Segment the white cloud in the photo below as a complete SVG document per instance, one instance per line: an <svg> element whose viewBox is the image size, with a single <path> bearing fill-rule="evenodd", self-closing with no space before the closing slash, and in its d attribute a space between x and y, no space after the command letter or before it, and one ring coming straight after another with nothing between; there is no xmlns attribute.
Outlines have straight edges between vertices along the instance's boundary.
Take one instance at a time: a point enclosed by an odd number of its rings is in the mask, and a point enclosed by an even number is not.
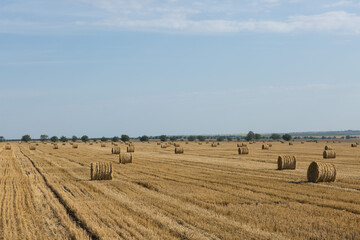
<svg viewBox="0 0 360 240"><path fill-rule="evenodd" d="M349 5L353 3L351 0L341 0L333 3L327 4L326 3L325 7L330 8L339 7Z"/></svg>
<svg viewBox="0 0 360 240"><path fill-rule="evenodd" d="M103 26L112 27L120 29L147 30L170 31L197 33L215 33L238 32L273 32L277 33L302 32L331 32L351 34L360 34L360 16L342 11L337 11L314 15L301 15L288 17L285 21L249 20L242 21L217 19L213 20L193 20L183 17L167 17L156 19L140 20L136 20L120 18L113 18L91 23L93 26ZM78 22L79 25L87 25L88 23L82 22Z"/></svg>

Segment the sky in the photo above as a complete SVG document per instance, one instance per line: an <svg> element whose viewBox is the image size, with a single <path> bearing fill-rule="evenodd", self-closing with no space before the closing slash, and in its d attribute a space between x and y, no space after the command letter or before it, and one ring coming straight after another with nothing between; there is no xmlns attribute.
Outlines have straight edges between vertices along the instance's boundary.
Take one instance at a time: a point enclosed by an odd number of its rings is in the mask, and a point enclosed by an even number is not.
<svg viewBox="0 0 360 240"><path fill-rule="evenodd" d="M134 137L143 135L156 136L163 134L174 135L241 134L251 130L260 133L275 133L359 129L360 111L360 1L350 0L221 0L141 0L52 0L1 0L0 5L0 136L16 139L26 134L38 139L41 134L52 136L69 136L110 137L125 134Z"/></svg>

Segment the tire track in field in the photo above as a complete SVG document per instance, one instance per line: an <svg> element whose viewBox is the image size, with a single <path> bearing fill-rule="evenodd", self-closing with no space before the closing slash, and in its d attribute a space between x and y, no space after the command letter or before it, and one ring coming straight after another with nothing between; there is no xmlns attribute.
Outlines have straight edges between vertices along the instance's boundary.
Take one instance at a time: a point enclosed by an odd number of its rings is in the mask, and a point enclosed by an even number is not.
<svg viewBox="0 0 360 240"><path fill-rule="evenodd" d="M54 195L54 196L65 209L71 220L72 219L76 224L76 225L83 229L89 236L92 240L98 240L100 239L98 235L97 234L92 232L85 222L81 221L76 215L75 211L70 208L65 201L57 191L57 190L52 187L48 182L46 178L39 169L31 158L24 153L20 147L20 152L29 160L38 173L39 173L43 180L45 184Z"/></svg>

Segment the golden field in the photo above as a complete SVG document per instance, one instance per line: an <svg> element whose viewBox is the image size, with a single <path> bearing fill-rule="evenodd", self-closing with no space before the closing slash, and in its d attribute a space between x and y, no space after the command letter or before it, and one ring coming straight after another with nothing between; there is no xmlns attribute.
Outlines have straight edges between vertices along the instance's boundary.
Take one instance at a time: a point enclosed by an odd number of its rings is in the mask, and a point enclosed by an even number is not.
<svg viewBox="0 0 360 240"><path fill-rule="evenodd" d="M53 145L39 143L35 150L29 150L29 144L11 142L11 150L5 150L5 143L0 143L0 239L360 239L360 147L350 147L351 142L333 143L294 142L292 146L275 141L269 150L262 150L262 143L248 144L250 153L246 155L238 155L236 142L228 142L212 147L204 142L200 145L194 142L179 142L185 154L174 154L174 146L162 148L154 142L148 143L135 142L135 149L133 163L127 164L119 164L119 155L111 154L112 145L108 142L104 148L99 144L79 143L77 149L68 144L58 144L59 149L53 149ZM337 171L337 182L325 183L309 183L306 176L308 166L313 161L334 163ZM100 162L112 163L113 179L106 181L90 181L90 166L92 162ZM295 155L297 159L296 170L277 170L277 156L286 154ZM324 160L322 155L325 145L332 145L336 150L337 158ZM121 152L126 152L126 144L120 144Z"/></svg>

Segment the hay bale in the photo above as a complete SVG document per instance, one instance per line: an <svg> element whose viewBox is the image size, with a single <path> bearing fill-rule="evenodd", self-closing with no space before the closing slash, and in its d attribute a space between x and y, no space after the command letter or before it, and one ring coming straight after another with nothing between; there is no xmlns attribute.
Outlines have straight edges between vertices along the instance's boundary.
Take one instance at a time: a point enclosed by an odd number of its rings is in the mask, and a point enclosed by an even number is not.
<svg viewBox="0 0 360 240"><path fill-rule="evenodd" d="M105 143L101 143L101 147L106 147L106 144Z"/></svg>
<svg viewBox="0 0 360 240"><path fill-rule="evenodd" d="M105 163L100 162L96 163L91 163L90 172L91 176L91 180L112 180L112 163Z"/></svg>
<svg viewBox="0 0 360 240"><path fill-rule="evenodd" d="M93 142L90 142L89 145L93 145Z"/></svg>
<svg viewBox="0 0 360 240"><path fill-rule="evenodd" d="M334 165L330 163L325 163L313 162L308 166L307 177L309 182L315 182L313 183L322 182L334 182L336 179L336 169Z"/></svg>
<svg viewBox="0 0 360 240"><path fill-rule="evenodd" d="M6 146L5 144L5 150L11 150L11 145L7 144Z"/></svg>
<svg viewBox="0 0 360 240"><path fill-rule="evenodd" d="M65 141L63 144L62 142L62 145L66 145Z"/></svg>
<svg viewBox="0 0 360 240"><path fill-rule="evenodd" d="M166 144L161 144L161 148L167 148L169 146Z"/></svg>
<svg viewBox="0 0 360 240"><path fill-rule="evenodd" d="M238 150L238 154L240 155L245 154L249 154L249 148L247 147L239 147Z"/></svg>
<svg viewBox="0 0 360 240"><path fill-rule="evenodd" d="M323 153L323 158L325 159L332 158L336 158L336 152L333 150L325 150Z"/></svg>
<svg viewBox="0 0 360 240"><path fill-rule="evenodd" d="M302 144L304 144L303 140L301 143Z"/></svg>
<svg viewBox="0 0 360 240"><path fill-rule="evenodd" d="M199 141L198 145L202 145L201 141L200 143Z"/></svg>
<svg viewBox="0 0 360 240"><path fill-rule="evenodd" d="M53 149L59 149L58 145L56 144L54 144Z"/></svg>
<svg viewBox="0 0 360 240"><path fill-rule="evenodd" d="M269 147L272 147L272 144L268 144Z"/></svg>
<svg viewBox="0 0 360 240"><path fill-rule="evenodd" d="M291 142L289 142L289 145L293 145L293 143Z"/></svg>
<svg viewBox="0 0 360 240"><path fill-rule="evenodd" d="M212 147L217 147L217 144L216 143L212 143L211 146Z"/></svg>
<svg viewBox="0 0 360 240"><path fill-rule="evenodd" d="M77 149L78 148L78 144L74 144L73 143L72 148Z"/></svg>
<svg viewBox="0 0 360 240"><path fill-rule="evenodd" d="M129 145L127 148L127 152L135 152L135 148L134 145Z"/></svg>
<svg viewBox="0 0 360 240"><path fill-rule="evenodd" d="M269 145L265 144L262 145L262 150L269 150Z"/></svg>
<svg viewBox="0 0 360 240"><path fill-rule="evenodd" d="M218 145L220 145L219 141L217 144Z"/></svg>
<svg viewBox="0 0 360 240"><path fill-rule="evenodd" d="M247 144L245 143L239 143L238 142L237 147L247 147Z"/></svg>
<svg viewBox="0 0 360 240"><path fill-rule="evenodd" d="M36 146L32 145L30 145L29 148L31 150L36 150Z"/></svg>
<svg viewBox="0 0 360 240"><path fill-rule="evenodd" d="M184 153L184 149L181 147L176 147L175 150L175 154L183 154Z"/></svg>
<svg viewBox="0 0 360 240"><path fill-rule="evenodd" d="M180 147L180 144L176 143L174 143L174 147Z"/></svg>
<svg viewBox="0 0 360 240"><path fill-rule="evenodd" d="M326 145L325 148L325 150L334 150L336 149L332 146Z"/></svg>
<svg viewBox="0 0 360 240"><path fill-rule="evenodd" d="M157 142L157 145L161 145L161 143L159 142Z"/></svg>
<svg viewBox="0 0 360 240"><path fill-rule="evenodd" d="M351 147L355 147L359 146L355 143L356 144L351 144Z"/></svg>
<svg viewBox="0 0 360 240"><path fill-rule="evenodd" d="M119 163L124 164L129 163L133 163L133 155L130 153L120 153L119 158Z"/></svg>
<svg viewBox="0 0 360 240"><path fill-rule="evenodd" d="M282 155L278 156L278 170L289 169L296 169L296 158L295 156L285 155Z"/></svg>
<svg viewBox="0 0 360 240"><path fill-rule="evenodd" d="M113 147L111 151L113 155L114 154L120 154L121 150L121 148L119 147Z"/></svg>

